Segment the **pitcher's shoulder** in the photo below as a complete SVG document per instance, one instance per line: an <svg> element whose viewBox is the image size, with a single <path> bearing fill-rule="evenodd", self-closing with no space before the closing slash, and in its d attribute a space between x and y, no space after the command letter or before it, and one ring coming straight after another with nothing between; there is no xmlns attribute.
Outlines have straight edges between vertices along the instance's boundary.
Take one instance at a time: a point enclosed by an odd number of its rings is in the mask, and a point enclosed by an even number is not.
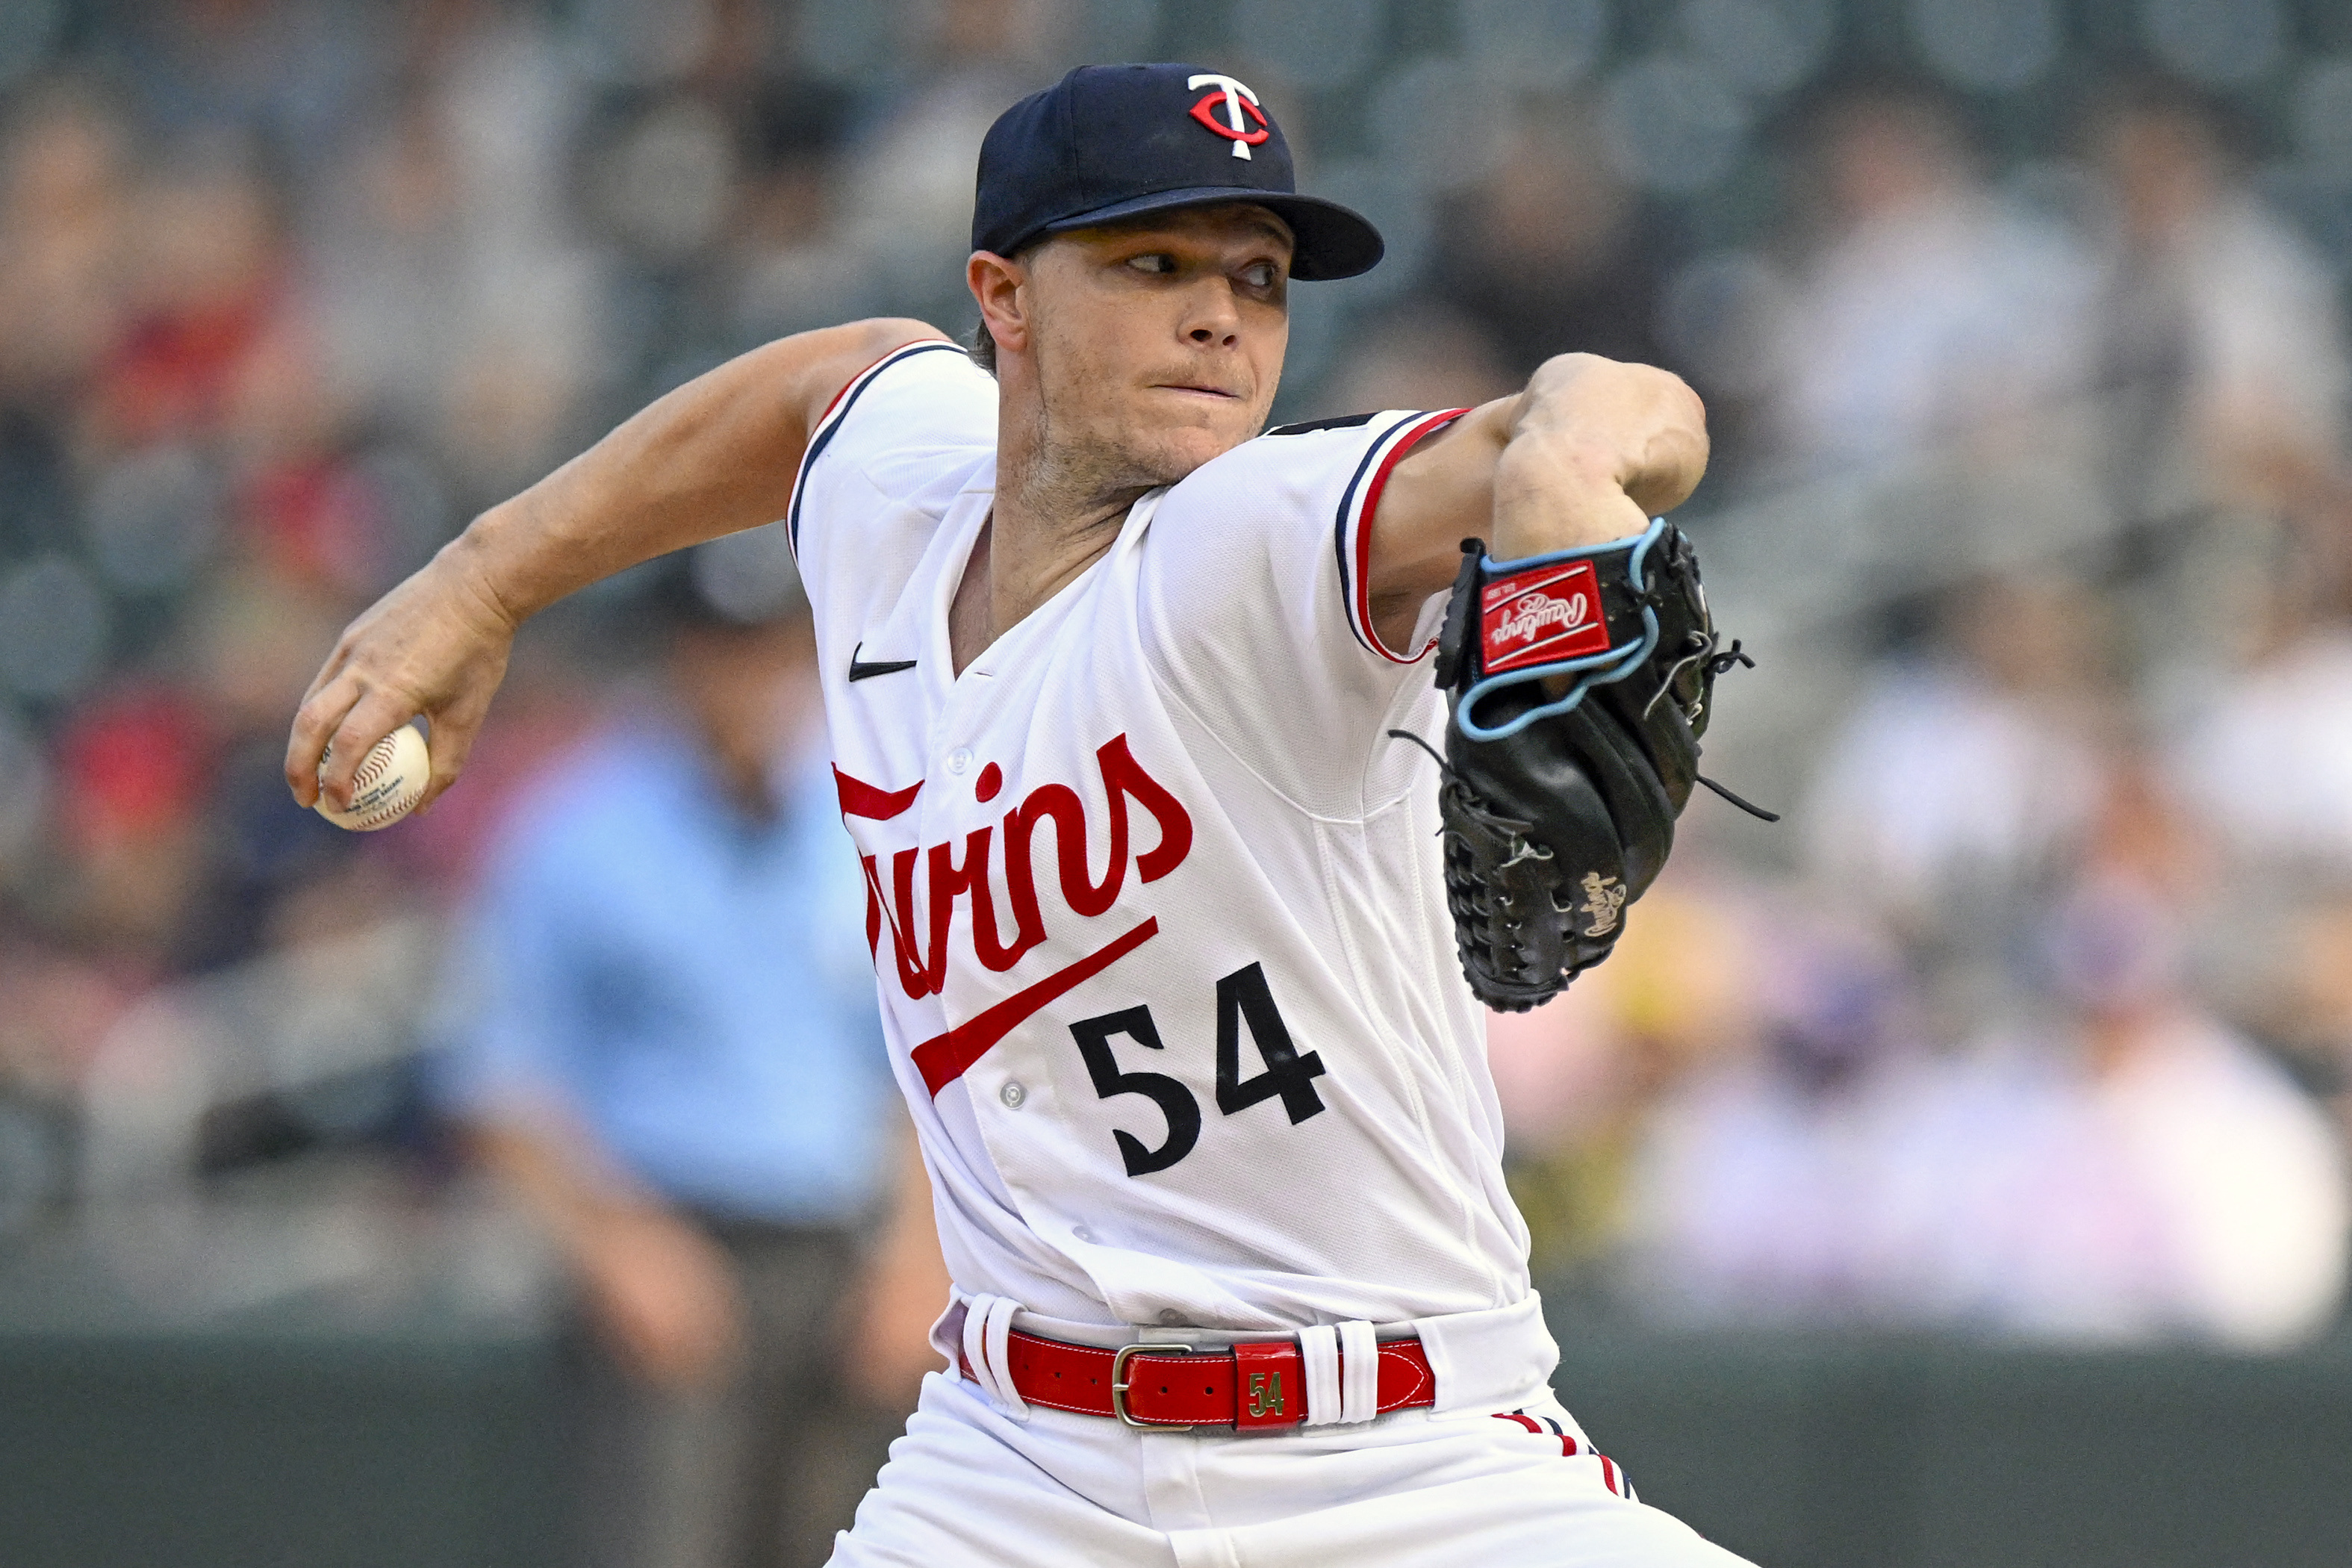
<svg viewBox="0 0 2352 1568"><path fill-rule="evenodd" d="M993 462L997 433L997 384L955 343L933 337L895 347L845 384L813 431L793 489L788 524L796 548L834 511L870 517L877 500L936 518Z"/></svg>
<svg viewBox="0 0 2352 1568"><path fill-rule="evenodd" d="M1289 474L1322 482L1336 471L1342 484L1427 416L1413 410L1387 410L1331 416L1274 426L1205 464L1182 483L1200 482L1204 488L1224 481L1260 481L1267 475Z"/></svg>
<svg viewBox="0 0 2352 1568"><path fill-rule="evenodd" d="M1391 410L1331 417L1277 426L1210 460L1171 489L1160 515L1178 518L1203 510L1225 521L1218 533L1231 539L1233 524L1248 518L1279 520L1286 525L1317 525L1328 534L1343 540L1379 492L1387 470L1427 427L1448 417L1422 411Z"/></svg>

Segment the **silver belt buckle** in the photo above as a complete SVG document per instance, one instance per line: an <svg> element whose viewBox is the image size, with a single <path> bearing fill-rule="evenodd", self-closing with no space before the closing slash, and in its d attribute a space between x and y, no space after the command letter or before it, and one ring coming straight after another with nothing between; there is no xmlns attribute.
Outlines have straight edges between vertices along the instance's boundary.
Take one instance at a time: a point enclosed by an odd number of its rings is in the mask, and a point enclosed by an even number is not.
<svg viewBox="0 0 2352 1568"><path fill-rule="evenodd" d="M1196 1347L1180 1343L1160 1344L1129 1343L1115 1352L1109 1392L1112 1412L1122 1424L1139 1431L1188 1431L1195 1429L1202 1424L1141 1421L1131 1415L1128 1409L1126 1397L1132 1385L1127 1377L1129 1361L1139 1353L1169 1354L1193 1354Z"/></svg>

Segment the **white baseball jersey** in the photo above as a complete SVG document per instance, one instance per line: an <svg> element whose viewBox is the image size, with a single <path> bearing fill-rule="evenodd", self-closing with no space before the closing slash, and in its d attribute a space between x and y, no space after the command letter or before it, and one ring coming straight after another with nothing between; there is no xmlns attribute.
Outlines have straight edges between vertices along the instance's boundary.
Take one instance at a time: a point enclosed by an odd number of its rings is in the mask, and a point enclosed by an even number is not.
<svg viewBox="0 0 2352 1568"><path fill-rule="evenodd" d="M931 1173L945 1258L958 1285L1074 1321L1266 1330L1360 1319L1382 1323L1512 1305L1527 1297L1526 1234L1501 1177L1501 1121L1485 1059L1483 1016L1457 971L1444 900L1433 762L1388 729L1440 735L1444 710L1423 659L1443 597L1428 605L1409 658L1379 646L1364 588L1370 518L1391 466L1451 414L1399 413L1251 441L1135 504L1108 553L954 674L948 610L993 497L998 389L958 348L934 341L901 348L849 384L812 437L790 518L814 615L842 810L869 880L867 923L890 1049Z"/></svg>

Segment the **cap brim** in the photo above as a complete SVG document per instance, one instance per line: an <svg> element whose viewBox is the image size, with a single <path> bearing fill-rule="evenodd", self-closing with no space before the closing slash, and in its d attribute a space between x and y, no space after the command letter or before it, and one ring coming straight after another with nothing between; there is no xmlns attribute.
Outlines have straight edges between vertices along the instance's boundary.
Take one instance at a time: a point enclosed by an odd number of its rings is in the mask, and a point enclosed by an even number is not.
<svg viewBox="0 0 2352 1568"><path fill-rule="evenodd" d="M1384 254L1384 241L1370 221L1345 206L1318 197L1240 186L1204 186L1150 193L1058 220L1039 229L1036 235L1054 234L1098 226L1158 211L1232 203L1259 205L1276 213L1291 227L1296 241L1289 276L1298 280L1330 280L1360 275L1377 265Z"/></svg>

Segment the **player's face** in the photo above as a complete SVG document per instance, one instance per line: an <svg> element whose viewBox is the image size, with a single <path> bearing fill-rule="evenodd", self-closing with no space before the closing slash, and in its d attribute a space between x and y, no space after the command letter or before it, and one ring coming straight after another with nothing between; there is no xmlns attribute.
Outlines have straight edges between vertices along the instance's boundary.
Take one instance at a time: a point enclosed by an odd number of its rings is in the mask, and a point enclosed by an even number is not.
<svg viewBox="0 0 2352 1568"><path fill-rule="evenodd" d="M1265 424L1278 381L1287 338L1286 294L1292 242L1289 227L1265 207L1236 204L1154 215L1148 222L1072 232L1039 247L1031 265L1036 373L1051 440L1140 484L1170 483L1255 436Z"/></svg>

